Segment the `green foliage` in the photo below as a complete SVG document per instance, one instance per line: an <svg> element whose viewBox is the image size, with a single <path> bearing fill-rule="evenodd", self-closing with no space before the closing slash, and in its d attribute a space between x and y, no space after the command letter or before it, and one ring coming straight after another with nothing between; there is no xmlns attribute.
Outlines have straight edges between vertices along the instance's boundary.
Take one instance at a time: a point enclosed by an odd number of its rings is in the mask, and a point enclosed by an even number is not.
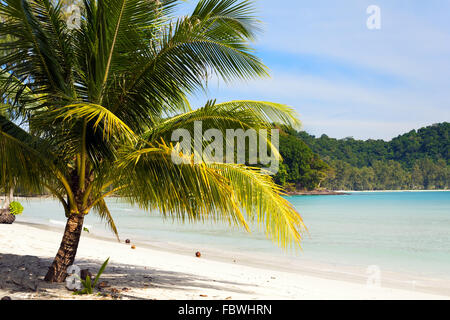
<svg viewBox="0 0 450 320"><path fill-rule="evenodd" d="M335 190L386 190L409 189L448 189L450 185L450 141L449 137L450 131L450 123L444 122L404 134L389 141L375 140L360 141L349 138L337 140L323 134L319 139L304 132L295 133L332 167L333 171L324 181L322 186Z"/></svg>
<svg viewBox="0 0 450 320"><path fill-rule="evenodd" d="M83 286L83 289L79 291L75 291L73 294L77 295L92 294L99 281L100 277L104 271L105 270L110 258L108 258L102 265L97 274L93 282L88 274L85 280L81 279L80 279Z"/></svg>
<svg viewBox="0 0 450 320"><path fill-rule="evenodd" d="M283 162L278 173L275 177L275 181L281 185L289 188L290 186L297 190L313 190L319 187L321 183L329 174L330 168L325 162L321 160L317 154L313 153L311 149L301 140L296 135L296 133L293 129L285 128L280 136L280 140L279 151L283 159Z"/></svg>
<svg viewBox="0 0 450 320"><path fill-rule="evenodd" d="M304 132L298 132L297 135L315 152L326 161L341 160L355 167L361 168L371 166L376 161L382 161L393 160L400 163L404 167L411 169L416 161L422 159L429 159L433 161L444 160L449 166L450 162L450 123L443 122L401 135L389 141L368 139L367 141L357 140L352 138L338 139L330 138L324 134L319 139Z"/></svg>
<svg viewBox="0 0 450 320"><path fill-rule="evenodd" d="M9 206L10 212L11 214L16 215L20 215L22 214L24 209L20 202L14 201L12 202L11 202Z"/></svg>

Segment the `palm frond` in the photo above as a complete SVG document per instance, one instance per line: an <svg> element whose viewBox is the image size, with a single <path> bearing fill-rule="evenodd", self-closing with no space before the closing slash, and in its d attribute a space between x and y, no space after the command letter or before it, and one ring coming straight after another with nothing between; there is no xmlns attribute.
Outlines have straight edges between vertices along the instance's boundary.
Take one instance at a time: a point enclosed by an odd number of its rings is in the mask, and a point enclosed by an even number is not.
<svg viewBox="0 0 450 320"><path fill-rule="evenodd" d="M263 229L267 236L284 248L293 244L298 246L302 239L302 234L306 228L300 215L286 199L282 197L284 194L280 187L276 185L271 177L262 173L260 169L247 167L242 165L217 163L209 164L214 169L219 170L220 174L228 180L233 190L236 201L241 207L250 221L255 222Z"/></svg>
<svg viewBox="0 0 450 320"><path fill-rule="evenodd" d="M95 213L104 221L105 221L110 229L114 234L119 242L120 242L120 240L117 228L115 224L114 220L104 199L100 199L94 207L94 213Z"/></svg>
<svg viewBox="0 0 450 320"><path fill-rule="evenodd" d="M216 104L215 101L209 101L204 107L171 117L162 121L154 126L142 137L150 142L154 142L161 139L166 141L170 141L170 137L173 131L177 129L186 129L193 133L193 124L197 121L201 121L203 130L213 129L217 129L224 132L228 129L241 129L245 130L250 129L271 129L271 122L278 122L289 125L299 126L300 122L294 110L290 107L285 105L267 102L257 101L244 100L240 101L234 101Z"/></svg>
<svg viewBox="0 0 450 320"><path fill-rule="evenodd" d="M112 110L119 110L124 113L132 112L136 118L138 113L147 115L146 122L161 114L167 116L172 113L180 111L180 105L186 111L185 95L205 88L205 82L209 74L217 74L222 79L229 81L236 79L250 79L267 75L267 69L263 64L260 59L253 55L249 42L252 37L255 20L253 16L249 14L252 10L252 3L246 0L240 4L236 1L221 1L221 6L211 5L217 1L201 1L191 16L180 18L176 22L164 25L158 28L157 37L150 38L150 44L138 48L139 52L130 55L135 60L128 63L128 72L126 77L119 79L108 88L107 99L114 106ZM121 108L125 101L128 107L125 111ZM151 116L147 116L151 110Z"/></svg>
<svg viewBox="0 0 450 320"><path fill-rule="evenodd" d="M95 130L100 130L105 140L109 140L113 137L132 141L136 141L136 136L129 126L108 109L100 105L89 103L80 103L76 104L73 104L61 107L54 111L58 115L54 118L57 120L68 121L75 119L79 120L82 119L88 122L91 122L91 128ZM45 112L46 116L52 112Z"/></svg>
<svg viewBox="0 0 450 320"><path fill-rule="evenodd" d="M0 24L1 34L11 40L0 43L0 48L8 54L0 56L0 65L4 66L6 72L10 72L21 81L27 80L33 87L39 88L35 94L70 94L72 89L70 85L71 71L71 48L69 44L69 37L57 6L53 6L48 0L35 0L32 4L27 1L15 0L7 0L0 3L0 14L4 19Z"/></svg>
<svg viewBox="0 0 450 320"><path fill-rule="evenodd" d="M255 15L255 9L252 1L248 1L230 0L226 1L216 0L200 0L191 16L201 20L208 19L215 22L210 28L217 28L225 26L227 31L235 35L241 35L242 38L253 40L257 32L260 31L260 22Z"/></svg>
<svg viewBox="0 0 450 320"><path fill-rule="evenodd" d="M265 233L282 247L300 243L305 228L301 217L283 196L281 189L275 184L270 176L265 175L258 169L239 165L220 163L207 163L195 164L192 158L180 165L175 165L172 161L171 156L176 149L163 145L156 147L148 148L126 155L122 161L121 168L128 169L127 173L128 181L133 192L125 187L123 195L130 197L139 204L144 204L151 209L158 209L165 215L174 216L183 221L187 218L190 221L222 220L249 228L245 217L263 227Z"/></svg>
<svg viewBox="0 0 450 320"><path fill-rule="evenodd" d="M230 224L247 226L243 216L232 196L232 191L226 180L217 172L209 168L204 164L195 164L192 158L187 159L186 163L178 165L172 161L172 156L175 149L166 145L160 145L144 149L130 153L126 151L117 164L124 174L120 184L127 186L118 193L133 203L137 204L146 209L158 210L166 217L170 217L183 221L224 221Z"/></svg>
<svg viewBox="0 0 450 320"><path fill-rule="evenodd" d="M3 185L11 184L11 182L20 183L21 186L30 190L39 192L45 189L45 182L51 180L56 169L58 164L57 158L48 151L48 144L32 136L6 118L0 115L0 161L1 165L0 178ZM51 182L55 185L56 178Z"/></svg>
<svg viewBox="0 0 450 320"><path fill-rule="evenodd" d="M247 110L253 112L256 116L262 120L267 123L279 123L297 128L299 128L301 125L298 115L292 107L282 104L264 101L238 100L216 104L217 108L225 110Z"/></svg>

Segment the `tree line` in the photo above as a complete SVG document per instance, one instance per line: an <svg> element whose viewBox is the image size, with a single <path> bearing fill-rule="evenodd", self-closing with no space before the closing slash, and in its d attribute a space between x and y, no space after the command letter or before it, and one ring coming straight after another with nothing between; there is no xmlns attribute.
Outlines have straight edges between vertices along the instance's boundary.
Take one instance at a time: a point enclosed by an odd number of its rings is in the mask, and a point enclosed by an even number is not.
<svg viewBox="0 0 450 320"><path fill-rule="evenodd" d="M323 135L318 138L303 131L299 133L291 128L283 128L283 133L280 137L280 152L284 159L280 171L275 178L278 183L289 189L306 190L325 188L332 190L391 190L414 189L419 190L448 189L450 178L450 144L449 139L450 123L444 122L416 130L412 130L389 141L371 139L364 141L351 138L336 139Z"/></svg>

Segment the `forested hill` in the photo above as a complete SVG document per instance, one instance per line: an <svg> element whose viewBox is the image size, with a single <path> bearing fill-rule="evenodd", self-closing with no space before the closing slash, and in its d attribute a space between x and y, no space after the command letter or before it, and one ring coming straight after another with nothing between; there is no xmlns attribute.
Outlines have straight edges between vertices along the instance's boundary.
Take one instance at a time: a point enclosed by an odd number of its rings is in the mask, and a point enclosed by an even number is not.
<svg viewBox="0 0 450 320"><path fill-rule="evenodd" d="M283 170L276 177L277 182L290 189L314 189L322 187L333 190L381 190L414 189L448 189L450 185L450 143L449 139L450 123L445 122L408 132L389 141L379 140L356 140L352 138L336 139L323 135L317 138L305 132L297 132L292 129L283 128L284 134L280 139L280 152L284 159ZM310 152L305 152L307 146L311 148Z"/></svg>
<svg viewBox="0 0 450 320"><path fill-rule="evenodd" d="M319 139L305 132L298 132L297 135L302 140L316 153L325 161L341 160L351 165L359 168L372 165L376 161L380 161L392 160L397 161L407 168L411 168L417 159L430 159L434 161L444 159L448 165L450 158L450 123L444 122L416 130L413 130L408 133L398 136L390 141L378 140L356 140L352 138L336 139L323 135Z"/></svg>

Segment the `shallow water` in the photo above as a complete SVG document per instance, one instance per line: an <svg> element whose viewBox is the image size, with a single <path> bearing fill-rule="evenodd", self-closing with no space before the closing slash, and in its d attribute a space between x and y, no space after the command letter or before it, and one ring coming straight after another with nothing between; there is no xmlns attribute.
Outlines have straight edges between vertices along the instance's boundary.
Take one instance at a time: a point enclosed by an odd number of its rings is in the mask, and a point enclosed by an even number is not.
<svg viewBox="0 0 450 320"><path fill-rule="evenodd" d="M202 250L212 250L257 255L275 261L284 257L297 262L304 260L333 264L360 266L376 265L382 268L399 272L418 272L422 274L450 278L450 192L375 192L373 193L354 193L344 196L296 196L287 198L301 214L309 231L302 244L303 251L295 253L286 253L265 238L264 234L256 230L250 234L238 228L225 225L202 224L186 225L164 219L156 213L151 214L116 199L109 199L108 203L117 225L122 239L130 238L158 246L181 246ZM22 201L25 208L24 214L18 217L18 221L39 223L61 227L65 220L62 208L57 200L45 199L32 199ZM90 214L86 219L85 225L89 228L90 233L100 235L110 234L103 223L94 215Z"/></svg>

